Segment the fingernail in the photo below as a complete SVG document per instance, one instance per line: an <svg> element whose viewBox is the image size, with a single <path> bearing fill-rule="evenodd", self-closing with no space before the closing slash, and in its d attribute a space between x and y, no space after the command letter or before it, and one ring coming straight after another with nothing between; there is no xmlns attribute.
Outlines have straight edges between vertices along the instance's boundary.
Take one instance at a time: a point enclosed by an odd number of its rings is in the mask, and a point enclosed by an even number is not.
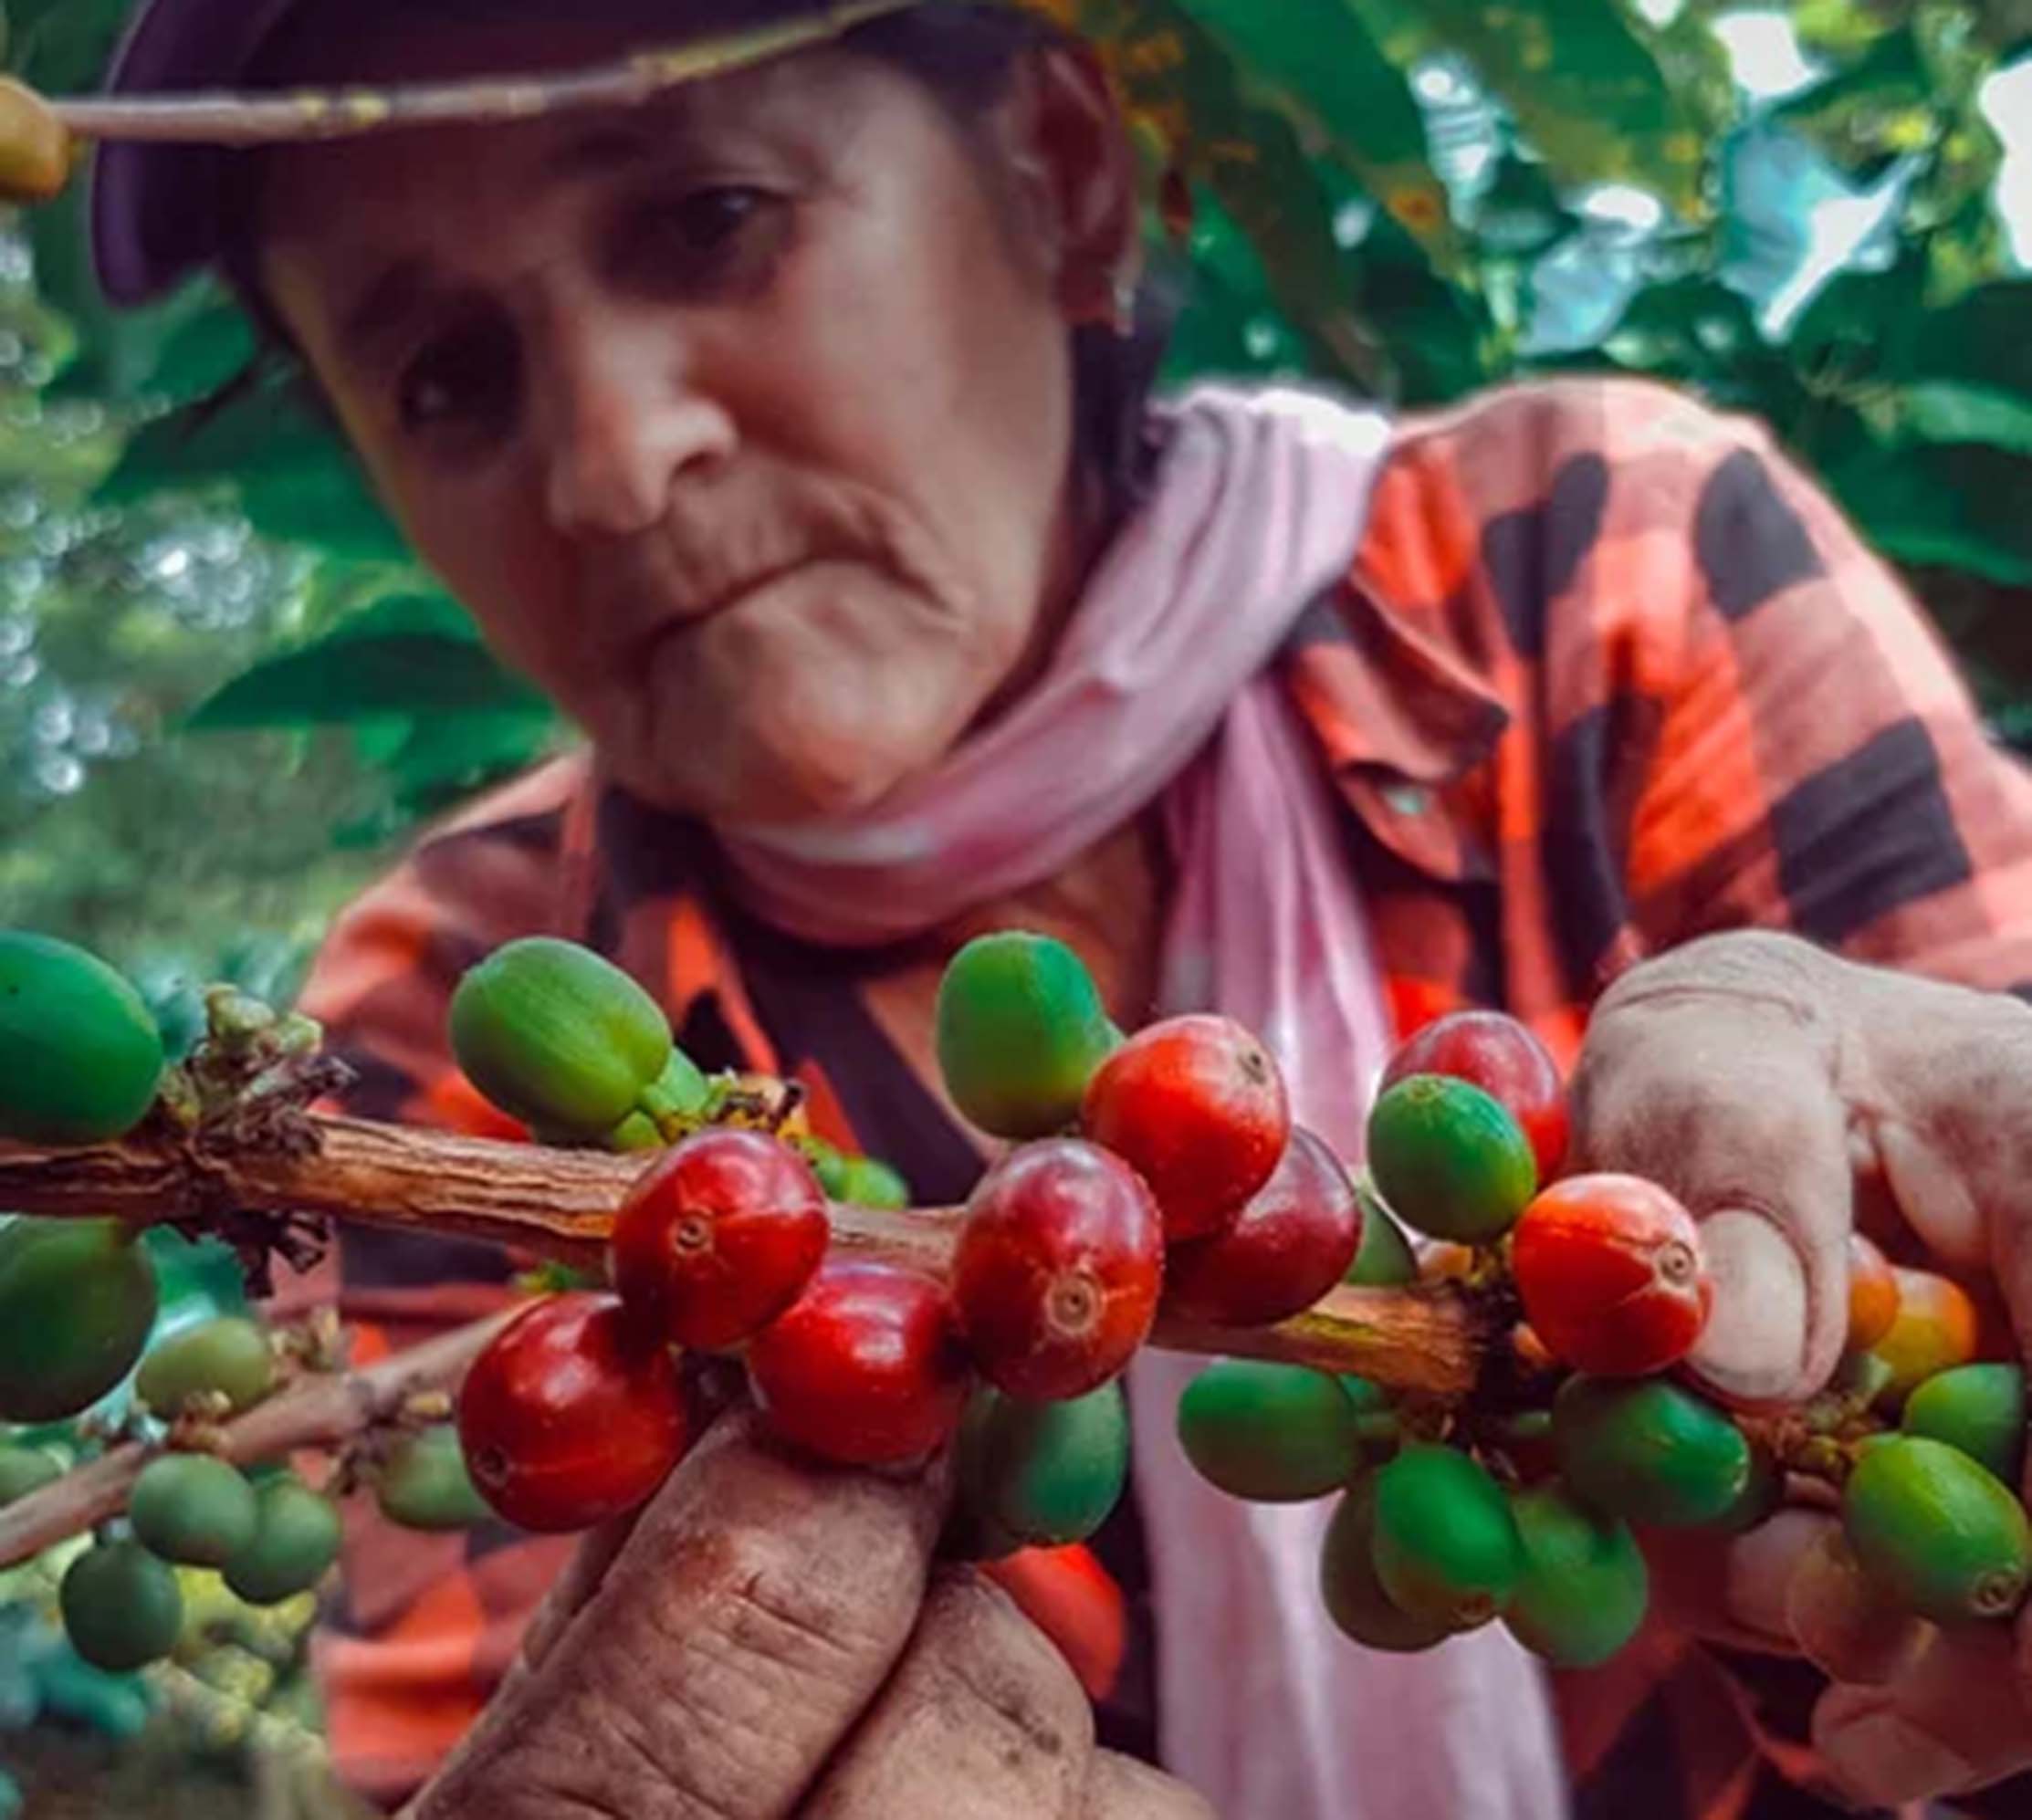
<svg viewBox="0 0 2032 1820"><path fill-rule="evenodd" d="M1864 1803L1883 1807L1960 1792L1975 1779L1975 1771L1964 1759L1920 1729L1892 1714L1852 1723L1819 1742L1827 1768L1851 1795Z"/></svg>
<svg viewBox="0 0 2032 1820"><path fill-rule="evenodd" d="M1794 1246L1765 1215L1733 1209L1711 1216L1702 1226L1702 1247L1715 1292L1712 1314L1689 1362L1708 1383L1724 1395L1752 1401L1780 1397L1798 1387L1807 1341L1808 1294L1805 1268Z"/></svg>

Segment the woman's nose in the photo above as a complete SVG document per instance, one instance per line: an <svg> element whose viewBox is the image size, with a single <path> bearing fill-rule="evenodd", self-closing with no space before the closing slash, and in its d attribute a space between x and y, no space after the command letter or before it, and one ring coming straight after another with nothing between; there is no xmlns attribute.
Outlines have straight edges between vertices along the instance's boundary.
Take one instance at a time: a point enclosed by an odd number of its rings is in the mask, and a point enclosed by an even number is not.
<svg viewBox="0 0 2032 1820"><path fill-rule="evenodd" d="M668 348L631 350L628 339L616 335L574 361L560 385L560 407L554 415L546 504L554 528L567 535L624 537L648 530L663 518L676 486L726 461L738 443L734 424L724 407L672 372Z"/></svg>

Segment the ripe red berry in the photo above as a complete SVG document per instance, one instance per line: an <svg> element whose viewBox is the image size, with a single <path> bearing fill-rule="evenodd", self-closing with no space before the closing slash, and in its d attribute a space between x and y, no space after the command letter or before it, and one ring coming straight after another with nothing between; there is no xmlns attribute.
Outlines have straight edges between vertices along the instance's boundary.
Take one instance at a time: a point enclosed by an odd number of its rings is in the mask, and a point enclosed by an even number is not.
<svg viewBox="0 0 2032 1820"><path fill-rule="evenodd" d="M1163 1221L1146 1185L1121 1158L1079 1139L1051 1139L1021 1146L984 1175L970 1200L952 1272L955 1302L976 1363L985 1376L1006 1394L1032 1400L1062 1400L1085 1395L1122 1371L1149 1332L1162 1287L1165 1267Z"/></svg>
<svg viewBox="0 0 2032 1820"><path fill-rule="evenodd" d="M1225 1229L1269 1178L1290 1141L1290 1116L1284 1084L1269 1051L1238 1024L1223 1017L1196 1014L1167 1020L1132 1036L1095 1073L1084 1096L1081 1117L1085 1135L1125 1158L1146 1180L1163 1216L1168 1241L1206 1237Z"/></svg>
<svg viewBox="0 0 2032 1820"><path fill-rule="evenodd" d="M652 1494L682 1456L689 1440L686 1405L673 1354L662 1344L644 1344L633 1335L618 1298L572 1292L534 1304L495 1336L470 1368L458 1397L457 1430L468 1471L487 1502L505 1520L526 1530L548 1532L579 1531L635 1508Z"/></svg>
<svg viewBox="0 0 2032 1820"><path fill-rule="evenodd" d="M671 1342L692 1348L724 1349L750 1338L798 1300L824 1259L829 1235L825 1194L810 1165L785 1144L756 1131L714 1130L686 1139L639 1176L617 1216L612 1238L613 1280L631 1313Z"/></svg>
<svg viewBox="0 0 2032 1820"><path fill-rule="evenodd" d="M1541 1193L1528 1207L1513 1232L1512 1270L1528 1322L1546 1348L1564 1362L1595 1376L1642 1376L1664 1370L1687 1356L1704 1327L1713 1301L1713 1285L1705 1269L1696 1223L1677 1199L1655 1184L1627 1175L1574 1177Z"/></svg>
<svg viewBox="0 0 2032 1820"><path fill-rule="evenodd" d="M1491 1010L1467 1010L1440 1018L1417 1033L1393 1056L1378 1086L1378 1094L1414 1074L1439 1074L1469 1081L1503 1104L1518 1122L1532 1146L1541 1183L1555 1179L1568 1142L1568 1112L1560 1072L1549 1051L1531 1030L1509 1016Z"/></svg>
<svg viewBox="0 0 2032 1820"><path fill-rule="evenodd" d="M918 1272L876 1263L835 1260L826 1262L799 1302L754 1339L747 1363L757 1400L777 1432L822 1458L848 1465L894 1464L914 1459L941 1444L957 1428L968 1385L965 1349L944 1286Z"/></svg>
<svg viewBox="0 0 2032 1820"><path fill-rule="evenodd" d="M1359 1247L1365 1216L1347 1171L1321 1138L1295 1126L1284 1156L1267 1184L1245 1206L1232 1227L1220 1235L1173 1248L1167 1260L1167 1303L1172 1311L1189 1318L1234 1326L1275 1323L1310 1307L1344 1278Z"/></svg>

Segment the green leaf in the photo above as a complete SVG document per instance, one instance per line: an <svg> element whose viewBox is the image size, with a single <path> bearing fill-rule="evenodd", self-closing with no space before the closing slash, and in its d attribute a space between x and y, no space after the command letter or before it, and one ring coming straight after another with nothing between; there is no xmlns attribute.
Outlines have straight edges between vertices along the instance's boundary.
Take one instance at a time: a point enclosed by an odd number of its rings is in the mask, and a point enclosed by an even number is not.
<svg viewBox="0 0 2032 1820"><path fill-rule="evenodd" d="M1485 87L1503 101L1534 148L1565 183L1625 182L1650 189L1683 215L1696 219L1706 213L1706 145L1734 110L1725 59L1706 30L1660 32L1648 26L1628 0L1516 0L1493 6L1477 0L1346 0L1399 61L1443 48L1466 58Z"/></svg>
<svg viewBox="0 0 2032 1820"><path fill-rule="evenodd" d="M1288 116L1311 143L1315 154L1338 162L1358 179L1368 195L1427 248L1441 267L1457 270L1464 256L1444 185L1431 166L1423 115L1400 68L1386 56L1368 27L1342 0L1280 0L1273 6L1257 0L1185 0L1185 7L1239 63L1244 90L1252 99Z"/></svg>
<svg viewBox="0 0 2032 1820"><path fill-rule="evenodd" d="M191 313L178 324L162 347L149 384L152 392L173 406L211 397L245 372L257 357L258 344L252 322L220 289L208 284L193 295Z"/></svg>
<svg viewBox="0 0 2032 1820"><path fill-rule="evenodd" d="M408 559L407 545L367 486L353 459L326 419L308 403L300 382L291 378L268 378L230 403L203 402L161 417L135 435L99 493L105 504L126 504L158 491L231 486L248 518L265 534L283 541L303 543L346 559L397 563Z"/></svg>
<svg viewBox="0 0 2032 1820"><path fill-rule="evenodd" d="M2018 455L2032 457L2032 399L1982 386L1941 380L1919 384L1897 392L1890 421L1893 434L1901 437L1937 443L1983 443Z"/></svg>
<svg viewBox="0 0 2032 1820"><path fill-rule="evenodd" d="M1973 288L1946 308L1933 308L1929 298L1930 275L1923 247L1882 273L1846 273L1828 285L1794 326L1789 344L1792 361L1821 389L1839 392L1952 381L2032 402L2032 277L2005 277Z"/></svg>
<svg viewBox="0 0 2032 1820"><path fill-rule="evenodd" d="M1852 175L1865 182L1874 182L1887 162L1931 151L1944 131L1941 99L1934 91L1935 75L1915 27L1910 24L1870 39L1851 64L1777 106L1774 115L1807 138Z"/></svg>
<svg viewBox="0 0 2032 1820"><path fill-rule="evenodd" d="M1529 260L1541 256L1579 227L1578 218L1566 205L1541 160L1524 157L1513 146L1503 152L1488 186L1475 204L1472 223L1478 251L1485 256Z"/></svg>
<svg viewBox="0 0 2032 1820"><path fill-rule="evenodd" d="M1704 274L1651 285L1638 292L1602 343L1600 352L1623 371L1669 382L1695 385L1717 404L1733 409L1749 409L1783 425L1799 406L1797 382L1783 355L1766 343L1750 306L1738 292Z"/></svg>
<svg viewBox="0 0 2032 1820"><path fill-rule="evenodd" d="M558 731L558 720L546 707L495 711L477 710L417 718L388 765L401 806L414 812L431 812L523 769L540 758Z"/></svg>
<svg viewBox="0 0 2032 1820"><path fill-rule="evenodd" d="M98 89L125 25L131 0L11 0L7 9L9 68L28 84L45 94L59 95Z"/></svg>
<svg viewBox="0 0 2032 1820"><path fill-rule="evenodd" d="M1870 445L1830 464L1827 476L1836 495L1878 548L1901 562L1965 570L1998 584L2032 586L2032 515L2024 503L2032 497L2032 461L1980 444L1934 445L1922 452Z"/></svg>
<svg viewBox="0 0 2032 1820"><path fill-rule="evenodd" d="M1923 0L1794 0L1791 22L1803 46L1810 51L1840 56L1854 55L1881 33L1906 25L1922 7ZM1974 4L1940 9L1979 42L1999 54L2010 54L2032 40L2032 0L1974 0ZM1738 0L1723 0L1723 8L1733 8Z"/></svg>
<svg viewBox="0 0 2032 1820"><path fill-rule="evenodd" d="M157 305L135 309L116 309L105 300L92 270L86 219L88 186L75 182L54 203L26 212L25 222L40 295L76 331L71 356L48 392L58 398L88 398L117 406L131 403L148 393L174 338L198 308L194 293L183 291Z"/></svg>
<svg viewBox="0 0 2032 1820"><path fill-rule="evenodd" d="M410 636L440 638L479 647L482 636L469 614L448 593L424 589L385 594L359 608L332 628L321 643L338 645L352 640Z"/></svg>
<svg viewBox="0 0 2032 1820"><path fill-rule="evenodd" d="M550 718L550 711L539 694L499 665L456 609L436 596L403 596L378 604L308 646L262 663L225 685L195 709L185 723L194 731L356 723L450 713ZM401 766L400 750L390 762Z"/></svg>
<svg viewBox="0 0 2032 1820"><path fill-rule="evenodd" d="M1215 197L1252 245L1262 262L1268 295L1302 337L1311 363L1370 392L1394 392L1396 377L1352 305L1352 271L1335 235L1333 212L1288 114L1275 111L1245 95L1235 61L1178 0L1077 0L1078 23L1096 34L1134 120L1162 141L1188 176Z"/></svg>

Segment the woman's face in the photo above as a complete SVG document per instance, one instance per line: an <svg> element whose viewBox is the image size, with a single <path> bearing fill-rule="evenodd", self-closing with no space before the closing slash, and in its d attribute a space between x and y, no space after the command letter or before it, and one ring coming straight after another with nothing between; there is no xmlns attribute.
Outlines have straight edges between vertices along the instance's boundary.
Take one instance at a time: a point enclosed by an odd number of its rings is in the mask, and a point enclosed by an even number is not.
<svg viewBox="0 0 2032 1820"><path fill-rule="evenodd" d="M1063 69L1055 99L1027 79L985 131L1000 145L985 159L915 81L868 60L828 50L683 90L639 110L564 116L496 129L416 131L278 154L264 196L264 277L382 493L416 547L502 652L589 730L616 777L654 803L732 823L803 819L870 802L943 754L1034 653L1073 584L1069 318L1099 308L1127 212L1060 180L1066 157L1105 152L1108 123ZM340 74L368 79L598 60L640 37L608 25L403 29L400 46L345 41Z"/></svg>

